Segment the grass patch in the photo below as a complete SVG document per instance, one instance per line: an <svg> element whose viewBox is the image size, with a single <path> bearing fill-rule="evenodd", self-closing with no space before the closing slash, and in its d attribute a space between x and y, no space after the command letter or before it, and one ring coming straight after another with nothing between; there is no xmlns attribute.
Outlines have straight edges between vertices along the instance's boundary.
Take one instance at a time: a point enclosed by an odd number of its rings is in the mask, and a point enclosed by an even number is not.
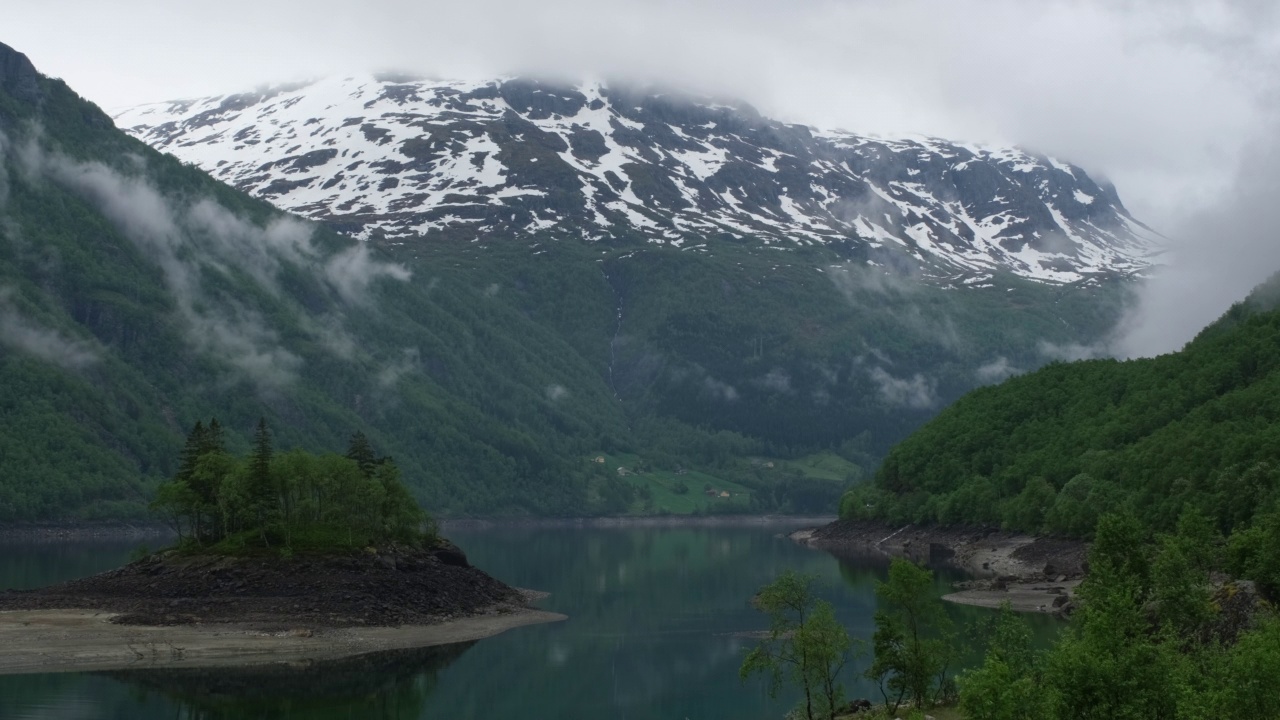
<svg viewBox="0 0 1280 720"><path fill-rule="evenodd" d="M618 478L630 485L637 491L637 498L628 509L628 514L641 515L668 514L708 514L726 512L746 512L749 507L752 489L738 482L697 470L676 471L651 468L639 456L632 454L609 454L599 453L588 458L588 462L596 464L598 473L611 478ZM714 497L708 493L708 489L714 492ZM601 457L604 463L596 462Z"/></svg>
<svg viewBox="0 0 1280 720"><path fill-rule="evenodd" d="M862 468L830 450L805 456L795 460L774 460L776 467L785 470L797 470L806 477L819 480L828 480L842 484L859 481L863 474Z"/></svg>

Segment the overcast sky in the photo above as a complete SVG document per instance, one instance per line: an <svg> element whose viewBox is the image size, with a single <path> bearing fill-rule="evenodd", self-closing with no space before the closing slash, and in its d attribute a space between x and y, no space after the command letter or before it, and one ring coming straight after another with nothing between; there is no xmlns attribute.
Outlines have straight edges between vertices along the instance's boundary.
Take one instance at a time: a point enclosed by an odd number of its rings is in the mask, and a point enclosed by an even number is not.
<svg viewBox="0 0 1280 720"><path fill-rule="evenodd" d="M628 77L745 99L775 118L813 125L885 134L924 133L966 140L1016 143L1067 159L1113 181L1133 213L1171 237L1175 248L1116 348L1126 355L1173 349L1280 265L1270 190L1280 190L1276 144L1280 80L1280 10L1273 0L721 0L350 0L222 0L195 4L147 0L45 0L9 4L0 38L107 110L145 102L239 91L267 83L370 70L399 69L449 78L525 72L573 77Z"/></svg>

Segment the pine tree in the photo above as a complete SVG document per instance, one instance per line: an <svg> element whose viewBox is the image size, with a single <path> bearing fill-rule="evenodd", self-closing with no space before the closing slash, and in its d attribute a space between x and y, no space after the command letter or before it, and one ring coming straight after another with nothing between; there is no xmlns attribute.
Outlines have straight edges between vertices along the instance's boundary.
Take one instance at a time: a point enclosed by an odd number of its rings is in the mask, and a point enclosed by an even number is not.
<svg viewBox="0 0 1280 720"><path fill-rule="evenodd" d="M363 432L357 431L351 437L346 457L356 462L363 474L367 477L371 477L375 467L379 462L370 442Z"/></svg>
<svg viewBox="0 0 1280 720"><path fill-rule="evenodd" d="M208 433L202 422L198 420L188 435L186 442L180 456L179 468L174 480L189 482L193 476Z"/></svg>
<svg viewBox="0 0 1280 720"><path fill-rule="evenodd" d="M204 434L203 441L200 446L201 454L213 452L225 452L225 438L223 429L216 417L213 417Z"/></svg>

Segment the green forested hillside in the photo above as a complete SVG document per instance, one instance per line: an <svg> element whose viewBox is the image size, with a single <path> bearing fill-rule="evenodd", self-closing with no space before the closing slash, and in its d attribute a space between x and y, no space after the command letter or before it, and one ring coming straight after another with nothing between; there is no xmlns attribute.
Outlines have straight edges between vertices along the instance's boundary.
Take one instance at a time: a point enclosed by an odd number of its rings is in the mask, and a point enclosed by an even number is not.
<svg viewBox="0 0 1280 720"><path fill-rule="evenodd" d="M967 395L890 451L873 483L847 494L841 512L848 516L872 515L901 521L1000 525L1027 531L1088 535L1100 513L1128 508L1154 528L1168 531L1188 504L1215 519L1223 533L1248 524L1255 514L1267 511L1280 497L1280 311L1275 310L1280 277L1270 280L1177 353L1134 361L1097 360L1055 365Z"/></svg>
<svg viewBox="0 0 1280 720"><path fill-rule="evenodd" d="M970 388L1044 363L1054 352L1042 343L1090 342L1112 325L1125 280L1101 277L1075 286L1047 286L1001 276L975 287L870 267L854 246L755 251L731 240L683 251L621 236L594 243L548 235L539 243L371 241L363 244L276 211L117 131L106 116L59 81L39 76L22 56L0 45L0 479L0 521L140 515L157 484L175 473L177 452L196 419L215 416L226 429L230 452L243 452L259 416L279 430L279 447L320 451L363 430L381 454L392 455L420 501L436 515L643 512L650 479L606 474L588 460L602 453L636 456L659 471L695 470L751 490L752 510L820 510L907 433ZM837 452L850 469L840 478L784 462L822 452ZM746 460L759 455L779 460L776 477ZM710 511L719 506L682 499L680 505Z"/></svg>

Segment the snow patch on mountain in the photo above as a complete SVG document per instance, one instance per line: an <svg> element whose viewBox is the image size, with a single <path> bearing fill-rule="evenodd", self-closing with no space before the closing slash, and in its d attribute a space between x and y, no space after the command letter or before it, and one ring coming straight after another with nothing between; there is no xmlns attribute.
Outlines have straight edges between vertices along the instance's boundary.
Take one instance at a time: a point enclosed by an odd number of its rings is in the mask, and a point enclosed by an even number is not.
<svg viewBox="0 0 1280 720"><path fill-rule="evenodd" d="M748 241L779 249L837 243L864 254L868 264L891 264L905 255L924 265L979 278L1001 270L1045 282L1070 283L1101 274L1139 272L1159 245L1159 236L1128 214L1113 187L1095 182L1081 168L1019 149L956 143L930 137L880 138L779 123L762 117L748 106L590 82L569 87L516 78L482 82L447 82L355 75L245 94L139 106L114 118L125 131L250 193L364 239L410 242L440 238L489 241L522 237L598 240L632 238L676 247Z"/></svg>

